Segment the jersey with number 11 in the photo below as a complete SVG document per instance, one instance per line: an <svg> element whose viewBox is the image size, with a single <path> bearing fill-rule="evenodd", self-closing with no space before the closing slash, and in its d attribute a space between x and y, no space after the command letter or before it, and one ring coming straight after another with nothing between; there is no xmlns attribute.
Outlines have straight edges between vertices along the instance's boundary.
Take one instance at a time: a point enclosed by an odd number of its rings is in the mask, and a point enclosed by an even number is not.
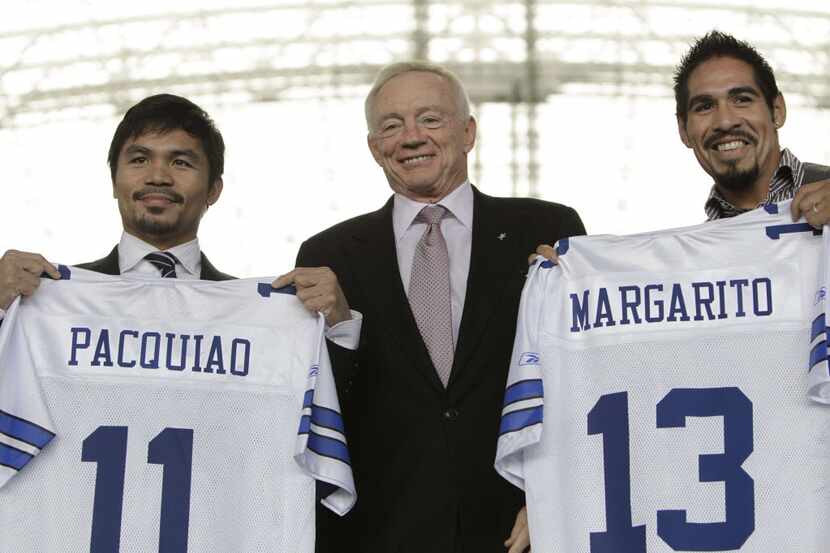
<svg viewBox="0 0 830 553"><path fill-rule="evenodd" d="M342 514L354 503L354 488L338 404L324 339L322 319L308 313L296 297L271 290L270 281L246 280L215 282L168 279L114 278L74 268L59 281L44 280L35 294L13 305L0 328L0 553L275 553L312 553L314 546L315 482L320 481L326 505Z"/></svg>
<svg viewBox="0 0 830 553"><path fill-rule="evenodd" d="M792 223L786 203L730 219L687 228L623 237L580 237L559 242L559 266L538 262L531 270L523 295L500 432L496 465L503 476L526 491L532 550L548 553L664 553L683 551L820 553L830 549L830 408L808 399L808 386L826 372L824 285L818 278L823 239L806 224Z"/></svg>

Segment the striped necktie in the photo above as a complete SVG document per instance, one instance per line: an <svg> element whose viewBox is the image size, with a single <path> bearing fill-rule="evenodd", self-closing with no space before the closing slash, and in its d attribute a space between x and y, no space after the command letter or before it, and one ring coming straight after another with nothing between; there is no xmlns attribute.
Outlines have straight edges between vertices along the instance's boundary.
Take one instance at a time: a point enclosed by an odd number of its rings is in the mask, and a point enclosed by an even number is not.
<svg viewBox="0 0 830 553"><path fill-rule="evenodd" d="M161 277L166 278L177 278L175 266L178 261L174 255L168 252L153 252L146 255L144 258L160 271Z"/></svg>

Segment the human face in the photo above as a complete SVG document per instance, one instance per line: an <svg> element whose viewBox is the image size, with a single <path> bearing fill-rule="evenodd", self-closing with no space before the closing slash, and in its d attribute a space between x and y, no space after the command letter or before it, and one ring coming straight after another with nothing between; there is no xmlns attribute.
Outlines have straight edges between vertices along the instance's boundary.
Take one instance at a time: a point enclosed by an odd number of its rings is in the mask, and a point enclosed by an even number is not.
<svg viewBox="0 0 830 553"><path fill-rule="evenodd" d="M217 201L222 189L222 179L217 179L213 184L209 183L209 163L200 141L182 129L163 132L147 132L126 141L120 152L113 184L113 196L117 199L123 226L125 231L161 249L166 249L191 240L196 237L200 219L208 207Z"/></svg>
<svg viewBox="0 0 830 553"><path fill-rule="evenodd" d="M771 111L754 77L752 67L746 62L730 57L715 57L704 62L692 71L688 80L688 113L686 121L678 120L679 133L684 144L693 150L701 166L713 179L724 197L741 207L753 207L766 198L770 181L779 161L780 153L777 130L785 122L786 110L783 96L778 95Z"/></svg>
<svg viewBox="0 0 830 553"><path fill-rule="evenodd" d="M476 122L471 116L465 121L460 118L458 100L452 87L442 76L430 72L412 71L395 76L383 85L371 105L368 143L374 159L382 168L392 189L408 198L425 203L434 203L449 194L467 179L467 155L475 144Z"/></svg>

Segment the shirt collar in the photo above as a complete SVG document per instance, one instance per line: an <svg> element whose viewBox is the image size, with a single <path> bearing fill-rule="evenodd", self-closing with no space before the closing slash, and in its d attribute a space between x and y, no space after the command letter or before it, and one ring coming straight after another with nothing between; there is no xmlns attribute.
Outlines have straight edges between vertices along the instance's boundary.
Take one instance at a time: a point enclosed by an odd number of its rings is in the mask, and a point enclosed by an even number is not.
<svg viewBox="0 0 830 553"><path fill-rule="evenodd" d="M773 174L766 199L758 207L763 204L779 202L792 197L801 185L803 180L803 164L785 147L781 152L778 166ZM707 216L707 220L711 220L735 216L751 210L749 209L736 207L724 198L714 184L704 206Z"/></svg>
<svg viewBox="0 0 830 553"><path fill-rule="evenodd" d="M473 213L473 196L472 187L469 180L465 180L460 186L435 204L431 204L415 201L399 193L394 193L393 218L393 228L396 240L400 240L413 223L415 219L422 209L429 205L440 205L446 208L450 214L469 230L472 231Z"/></svg>
<svg viewBox="0 0 830 553"><path fill-rule="evenodd" d="M156 247L124 231L122 235L118 246L119 262L119 269L122 274L131 271L149 253L160 251ZM173 247L164 251L171 253L176 256L182 268L192 275L198 275L197 268L201 262L201 252L197 237L190 241Z"/></svg>

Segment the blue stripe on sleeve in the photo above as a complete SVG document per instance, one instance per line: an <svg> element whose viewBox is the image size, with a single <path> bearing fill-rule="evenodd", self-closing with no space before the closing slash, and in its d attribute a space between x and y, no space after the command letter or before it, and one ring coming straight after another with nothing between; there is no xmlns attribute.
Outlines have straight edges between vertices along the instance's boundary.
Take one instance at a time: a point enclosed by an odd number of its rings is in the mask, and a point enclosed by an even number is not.
<svg viewBox="0 0 830 553"><path fill-rule="evenodd" d="M312 432L309 433L308 442L308 448L318 454L327 457L339 460L346 464L350 465L349 452L344 442Z"/></svg>
<svg viewBox="0 0 830 553"><path fill-rule="evenodd" d="M531 408L514 411L502 416L499 434L502 435L512 432L514 432L535 424L541 423L543 419L543 406L537 406Z"/></svg>
<svg viewBox="0 0 830 553"><path fill-rule="evenodd" d="M33 457L33 455L8 445L0 443L0 465L8 467L18 471L24 467Z"/></svg>
<svg viewBox="0 0 830 553"><path fill-rule="evenodd" d="M312 407L311 420L315 425L331 429L339 432L345 435L345 430L341 414L334 410L314 404Z"/></svg>
<svg viewBox="0 0 830 553"><path fill-rule="evenodd" d="M310 429L311 420L309 415L303 415L301 418L299 427L298 434L305 434L309 433Z"/></svg>
<svg viewBox="0 0 830 553"><path fill-rule="evenodd" d="M0 432L21 441L41 449L47 445L53 438L55 434L38 425L25 420L0 410Z"/></svg>
<svg viewBox="0 0 830 553"><path fill-rule="evenodd" d="M543 397L543 383L541 379L531 379L517 382L506 388L504 402L504 406L526 399L539 398Z"/></svg>
<svg viewBox="0 0 830 553"><path fill-rule="evenodd" d="M303 404L302 406L304 409L312 406L313 399L314 395L314 391L315 390L311 389L305 392L303 400Z"/></svg>
<svg viewBox="0 0 830 553"><path fill-rule="evenodd" d="M818 336L826 330L825 316L822 312L812 323L811 328L811 342Z"/></svg>
<svg viewBox="0 0 830 553"><path fill-rule="evenodd" d="M811 351L809 364L810 370L817 364L826 359L827 359L827 344L826 340L825 340L818 343Z"/></svg>

